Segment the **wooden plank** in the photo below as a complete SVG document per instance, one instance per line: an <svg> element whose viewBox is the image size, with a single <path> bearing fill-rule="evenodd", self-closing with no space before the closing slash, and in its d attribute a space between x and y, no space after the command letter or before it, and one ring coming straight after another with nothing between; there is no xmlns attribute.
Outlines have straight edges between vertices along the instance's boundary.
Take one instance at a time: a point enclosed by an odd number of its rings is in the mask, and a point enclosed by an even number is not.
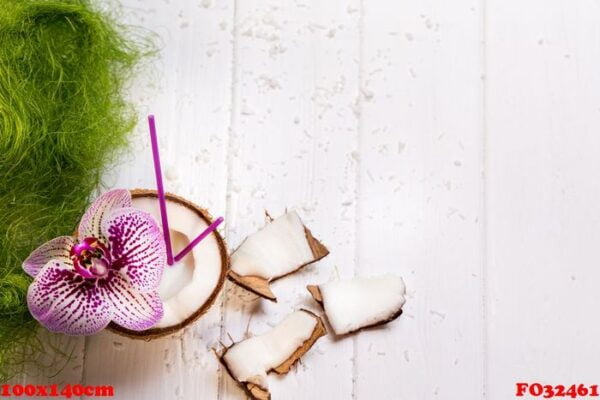
<svg viewBox="0 0 600 400"><path fill-rule="evenodd" d="M351 276L354 269L354 230L355 160L352 155L356 148L357 121L353 109L358 90L358 0L347 3L315 1L251 1L237 2L236 80L230 148L230 176L227 227L229 244L234 248L248 235L264 224L264 209L276 217L288 208L296 209L314 234L332 249L332 254L324 260L274 284L273 289L279 300L277 304L267 302L229 284L222 339L229 344L229 334L237 342L246 335L263 333L298 307L318 308L310 299L305 287L306 283L320 283L336 275ZM347 399L352 397L353 347L351 340L335 341L328 337L321 340L286 377L269 379L274 399ZM223 380L222 398L239 399L243 395L231 379Z"/></svg>
<svg viewBox="0 0 600 400"><path fill-rule="evenodd" d="M83 370L85 337L71 337L63 335L53 334L43 330L40 334L40 338L45 344L47 350L43 351L39 353L35 362L25 366L25 370L23 374L9 381L9 384L34 385L58 385L59 389L67 385L72 385L80 383Z"/></svg>
<svg viewBox="0 0 600 400"><path fill-rule="evenodd" d="M402 275L409 291L404 315L384 328L359 333L356 337L356 377L355 394L357 399L483 399L484 361L483 340L484 326L482 293L483 219L482 146L482 86L481 9L478 0L462 0L451 2L430 0L400 2L370 1L364 3L363 43L361 77L362 96L360 101L361 131L359 154L360 166L357 229L358 235L357 274L374 275L389 272Z"/></svg>
<svg viewBox="0 0 600 400"><path fill-rule="evenodd" d="M229 1L212 1L197 3L142 2L126 0L127 16L132 23L157 32L161 48L160 55L149 69L151 82L146 74L133 87L132 98L143 110L132 152L107 180L108 186L154 188L155 184L145 116L146 111L155 113L167 189L209 209L214 215L225 214L226 169L222 167L226 161L227 131L229 116L231 75L233 3ZM84 384L114 384L116 399L183 399L194 398L211 399L217 397L219 372L210 348L216 346L220 333L220 310L218 304L199 321L181 335L158 340L148 343L126 339L107 332L87 340L84 376Z"/></svg>
<svg viewBox="0 0 600 400"><path fill-rule="evenodd" d="M600 356L600 325L592 321L600 305L596 287L600 274L596 261L600 256L596 238L600 229L600 220L596 212L600 185L594 175L600 167L599 105L600 79L598 72L600 57L600 9L595 1L568 2L535 0L527 2L488 0L487 54L488 188L488 268L489 284L488 307L491 315L489 333L489 399L504 399L515 394L515 382L538 382L549 384L597 383L597 361Z"/></svg>

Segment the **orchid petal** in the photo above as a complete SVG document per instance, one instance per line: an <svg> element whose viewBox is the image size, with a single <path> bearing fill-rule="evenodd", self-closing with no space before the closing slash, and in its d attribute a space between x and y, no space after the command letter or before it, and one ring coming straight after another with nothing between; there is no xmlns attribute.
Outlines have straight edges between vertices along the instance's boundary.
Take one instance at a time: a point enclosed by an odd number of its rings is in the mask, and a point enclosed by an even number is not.
<svg viewBox="0 0 600 400"><path fill-rule="evenodd" d="M105 328L111 320L111 306L101 298L101 294L93 281L84 279L72 269L72 267L59 260L52 260L41 270L29 288L27 296L28 307L33 317L49 330L70 335L92 335Z"/></svg>
<svg viewBox="0 0 600 400"><path fill-rule="evenodd" d="M103 194L95 200L85 213L82 218L79 226L78 233L79 238L94 237L100 239L106 244L107 242L103 234L102 229L103 220L110 215L111 211L121 208L131 207L131 195L129 191L125 189L114 189Z"/></svg>
<svg viewBox="0 0 600 400"><path fill-rule="evenodd" d="M68 236L61 236L49 241L35 249L24 262L22 266L26 273L33 277L37 276L41 269L51 260L58 260L68 266L73 267L72 261L69 256L71 249L75 243L75 238Z"/></svg>
<svg viewBox="0 0 600 400"><path fill-rule="evenodd" d="M117 324L127 329L138 331L142 331L151 328L157 324L163 315L163 304L157 292L153 292L141 293L132 288L125 278L116 272L107 281L99 281L99 286L103 293L104 298L112 307L112 320Z"/></svg>
<svg viewBox="0 0 600 400"><path fill-rule="evenodd" d="M158 287L166 264L166 252L164 239L157 222L151 215L139 209L133 208L124 208L115 211L104 221L103 230L104 236L108 238L112 260L112 267L125 277L133 289L142 292L153 291Z"/></svg>

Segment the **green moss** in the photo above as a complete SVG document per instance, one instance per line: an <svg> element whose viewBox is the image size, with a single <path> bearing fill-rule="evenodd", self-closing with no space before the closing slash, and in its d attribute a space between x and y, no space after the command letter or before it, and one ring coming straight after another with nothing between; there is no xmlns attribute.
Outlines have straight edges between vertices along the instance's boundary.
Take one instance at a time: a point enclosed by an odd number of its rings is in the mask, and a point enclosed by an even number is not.
<svg viewBox="0 0 600 400"><path fill-rule="evenodd" d="M26 293L30 280L21 269L21 263L34 248L52 238L73 232L92 194L98 188L102 174L127 143L127 134L134 126L135 114L123 96L123 89L141 54L142 46L124 37L120 26L84 0L0 0L0 382L19 372L24 364L45 348L37 336L38 325L29 314L26 304Z"/></svg>

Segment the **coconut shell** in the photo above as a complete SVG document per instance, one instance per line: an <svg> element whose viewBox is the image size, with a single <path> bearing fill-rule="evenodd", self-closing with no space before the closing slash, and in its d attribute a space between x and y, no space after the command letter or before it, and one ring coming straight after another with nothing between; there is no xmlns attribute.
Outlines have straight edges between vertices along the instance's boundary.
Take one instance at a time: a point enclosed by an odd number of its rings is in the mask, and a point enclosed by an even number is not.
<svg viewBox="0 0 600 400"><path fill-rule="evenodd" d="M317 239L312 234L310 230L304 225L304 229L307 242L312 252L314 259L306 263L301 265L296 269L286 274L268 279L257 276L242 276L230 270L228 274L228 279L234 283L257 295L273 302L277 302L277 298L270 289L270 283L295 273L306 266L316 262L320 260L329 254L329 250ZM272 220L269 214L265 212L269 219Z"/></svg>
<svg viewBox="0 0 600 400"><path fill-rule="evenodd" d="M242 276L230 270L228 273L228 278L233 282L247 290L257 295L274 302L278 302L277 301L276 297L270 289L269 280L261 277L255 276Z"/></svg>
<svg viewBox="0 0 600 400"><path fill-rule="evenodd" d="M315 258L311 263L319 260L323 258L329 254L329 250L318 240L313 236L311 231L305 226L305 234L309 245ZM302 265L304 266L308 264Z"/></svg>
<svg viewBox="0 0 600 400"><path fill-rule="evenodd" d="M290 357L277 367L273 368L267 372L274 372L281 375L289 372L291 368L303 355L307 353L317 340L321 337L327 334L327 330L321 318L312 312L305 309L300 310L308 313L316 319L317 323L311 335ZM235 343L230 346L225 348L220 354L217 354L218 359L232 379L236 381L245 391L250 398L254 400L270 400L271 398L270 394L267 388L264 388L256 384L248 382L240 382L236 380L225 360L224 357L228 350L235 345Z"/></svg>
<svg viewBox="0 0 600 400"><path fill-rule="evenodd" d="M149 341L158 338L173 334L180 331L200 318L214 303L222 289L226 277L229 269L229 256L227 251L227 247L224 240L216 229L212 234L215 235L219 247L222 263L222 268L218 282L210 296L203 305L190 316L179 324L163 328L154 328L143 331L135 331L124 328L112 322L106 327L111 331L120 335L134 339L139 339ZM167 200L176 202L191 210L208 224L212 223L213 219L208 211L181 197L167 192L165 196ZM131 192L133 198L146 197L150 197L157 198L157 192L154 190L140 189L133 189Z"/></svg>
<svg viewBox="0 0 600 400"><path fill-rule="evenodd" d="M270 392L266 389L263 388L258 385L251 383L245 383L247 395L248 394L249 395L251 399L260 400L270 400L271 398Z"/></svg>
<svg viewBox="0 0 600 400"><path fill-rule="evenodd" d="M341 336L349 335L365 329L371 328L379 326L384 325L398 318L403 312L402 307L393 314L388 318L359 328L352 331L348 332ZM323 297L318 285L307 285L307 289L312 297L323 309L326 317L327 317L327 311L324 306Z"/></svg>
<svg viewBox="0 0 600 400"><path fill-rule="evenodd" d="M311 295L312 297L319 305L323 307L324 306L321 292L318 285L307 285L307 289Z"/></svg>
<svg viewBox="0 0 600 400"><path fill-rule="evenodd" d="M288 373L292 366L306 353L307 353L317 340L321 337L327 335L327 330L321 318L312 312L305 309L301 310L310 314L317 320L317 324L314 329L311 335L288 359L278 366L272 369L278 374L284 374Z"/></svg>

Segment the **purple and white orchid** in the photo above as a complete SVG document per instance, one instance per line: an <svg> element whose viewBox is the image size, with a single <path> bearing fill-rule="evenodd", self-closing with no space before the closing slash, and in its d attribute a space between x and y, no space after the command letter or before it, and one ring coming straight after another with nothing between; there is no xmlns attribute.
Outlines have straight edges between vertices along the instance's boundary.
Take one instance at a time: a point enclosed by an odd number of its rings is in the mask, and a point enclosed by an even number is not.
<svg viewBox="0 0 600 400"><path fill-rule="evenodd" d="M82 217L76 237L64 236L53 239L33 251L23 264L24 270L35 279L29 288L27 298L28 306L33 317L49 330L70 335L92 335L103 329L112 321L125 328L140 331L152 328L163 316L163 305L157 291L166 263L165 243L157 221L149 214L133 207L129 190L117 189L103 194L91 206Z"/></svg>

